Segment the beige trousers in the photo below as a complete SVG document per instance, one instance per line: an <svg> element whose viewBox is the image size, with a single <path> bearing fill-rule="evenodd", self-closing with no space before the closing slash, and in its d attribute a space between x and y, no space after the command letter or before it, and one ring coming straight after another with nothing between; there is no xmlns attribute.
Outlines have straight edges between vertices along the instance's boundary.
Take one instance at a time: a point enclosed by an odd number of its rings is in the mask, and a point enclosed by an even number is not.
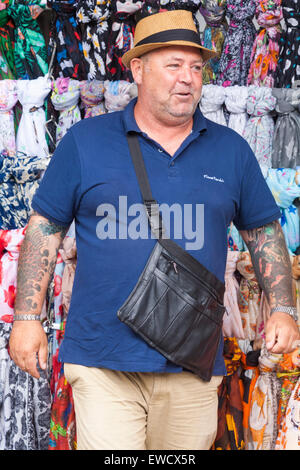
<svg viewBox="0 0 300 470"><path fill-rule="evenodd" d="M222 379L221 375L213 377L210 382L205 382L195 375L189 372L173 373L144 373L122 372L112 370L69 364L64 364L65 377L72 387L75 410L78 450L181 450L209 450L214 441L217 429L217 410L218 404L217 389Z"/></svg>

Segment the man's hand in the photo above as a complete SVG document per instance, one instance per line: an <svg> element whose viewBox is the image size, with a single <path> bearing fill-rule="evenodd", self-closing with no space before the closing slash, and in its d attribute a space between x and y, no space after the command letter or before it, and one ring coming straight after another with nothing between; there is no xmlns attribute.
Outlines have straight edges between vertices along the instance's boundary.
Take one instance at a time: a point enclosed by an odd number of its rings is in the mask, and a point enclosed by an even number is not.
<svg viewBox="0 0 300 470"><path fill-rule="evenodd" d="M274 312L269 319L265 327L266 339L266 346L268 350L273 353L289 353L295 350L297 346L297 343L300 339L300 334L298 326L294 319L289 315L285 313L281 312Z"/></svg>
<svg viewBox="0 0 300 470"><path fill-rule="evenodd" d="M20 320L14 322L11 333L9 343L9 352L12 359L16 364L20 368L34 377L39 378L40 376L37 367L37 357L41 369L46 370L48 345L47 338L41 323L38 321L18 321Z"/></svg>

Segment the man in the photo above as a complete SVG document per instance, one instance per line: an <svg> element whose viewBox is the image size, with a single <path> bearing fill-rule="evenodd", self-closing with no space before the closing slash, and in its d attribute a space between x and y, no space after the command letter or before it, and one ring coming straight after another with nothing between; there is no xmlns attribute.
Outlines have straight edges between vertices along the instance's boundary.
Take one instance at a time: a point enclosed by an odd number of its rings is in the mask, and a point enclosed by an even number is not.
<svg viewBox="0 0 300 470"><path fill-rule="evenodd" d="M215 437L217 426L217 388L226 372L220 344L211 381L205 382L195 375L170 362L157 351L149 346L128 327L118 320L116 313L134 287L156 242L149 235L147 218L137 217L137 206L142 200L126 141L126 132L137 132L153 193L158 203L182 210L170 230L170 236L223 281L226 262L228 226L233 219L248 245L259 281L275 311L266 326L266 339L269 350L276 353L291 351L299 335L297 324L291 315L294 307L290 261L278 220L280 213L259 169L256 159L245 140L229 129L206 120L199 111L198 104L201 94L203 61L211 57L211 52L202 48L190 11L172 11L153 15L140 21L136 27L135 47L125 54L123 61L130 66L138 89L138 99L130 103L124 111L85 120L71 128L56 150L33 201L34 213L30 219L19 259L18 290L15 305L15 318L10 341L11 356L20 367L37 378L36 353L42 368L46 363L47 340L39 321L26 319L38 319L47 287L55 266L57 251L70 223L75 218L78 261L65 335L60 351L60 359L64 364L66 377L72 386L75 406L78 449L210 449ZM204 208L204 220L196 220L196 231L187 230L185 214L188 208L200 208ZM203 230L203 240L196 239Z"/></svg>

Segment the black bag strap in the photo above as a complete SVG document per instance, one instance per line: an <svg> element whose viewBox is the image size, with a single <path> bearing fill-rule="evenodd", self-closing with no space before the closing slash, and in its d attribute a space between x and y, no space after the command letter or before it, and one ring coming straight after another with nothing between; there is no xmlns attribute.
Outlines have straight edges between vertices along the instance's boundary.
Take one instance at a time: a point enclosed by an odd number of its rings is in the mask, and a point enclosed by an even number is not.
<svg viewBox="0 0 300 470"><path fill-rule="evenodd" d="M175 242L167 237L163 225L162 219L157 201L153 197L139 143L137 134L127 133L127 139L131 156L140 188L147 214L151 229L161 246L171 253L178 262L183 264L188 270L206 284L209 289L214 291L216 296L222 304L223 300L224 290L224 284L218 278L186 251Z"/></svg>

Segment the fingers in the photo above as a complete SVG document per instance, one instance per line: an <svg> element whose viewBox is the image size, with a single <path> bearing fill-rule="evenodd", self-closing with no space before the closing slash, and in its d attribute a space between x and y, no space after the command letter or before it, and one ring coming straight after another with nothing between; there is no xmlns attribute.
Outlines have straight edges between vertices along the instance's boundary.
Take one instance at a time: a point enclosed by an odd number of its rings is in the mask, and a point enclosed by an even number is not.
<svg viewBox="0 0 300 470"><path fill-rule="evenodd" d="M276 354L290 353L295 350L295 345L300 338L299 329L295 321L291 317L284 313L277 312L271 316L267 323L266 328L266 346L269 351Z"/></svg>

